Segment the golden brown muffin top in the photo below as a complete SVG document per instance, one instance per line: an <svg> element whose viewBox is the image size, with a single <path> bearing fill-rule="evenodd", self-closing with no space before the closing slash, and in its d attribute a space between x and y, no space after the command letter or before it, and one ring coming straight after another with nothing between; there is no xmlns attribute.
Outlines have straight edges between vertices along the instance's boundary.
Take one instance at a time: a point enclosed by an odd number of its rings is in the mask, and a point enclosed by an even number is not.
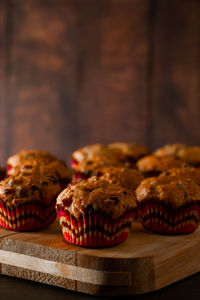
<svg viewBox="0 0 200 300"><path fill-rule="evenodd" d="M101 211L115 219L119 217L125 213L128 209L136 208L136 198L134 194L130 190L121 187L117 185L111 184L106 181L91 178L74 184L69 185L66 189L61 192L57 199L57 210L61 205L61 208L68 211L77 218L82 214L89 212L97 211Z"/></svg>
<svg viewBox="0 0 200 300"><path fill-rule="evenodd" d="M9 170L8 173L9 175L13 175L13 171L15 174L15 172L14 168L25 164L26 163L32 162L32 164L34 160L36 163L40 163L39 162L44 164L49 163L55 160L57 160L56 156L52 155L49 153L45 151L31 150L24 150L8 158L7 163L7 165L13 168L14 169Z"/></svg>
<svg viewBox="0 0 200 300"><path fill-rule="evenodd" d="M200 163L200 147L194 146L192 147L187 147L180 149L179 150L177 154L177 158L178 157L185 160L186 162L195 166L198 165L199 167Z"/></svg>
<svg viewBox="0 0 200 300"><path fill-rule="evenodd" d="M181 149L186 147L186 145L182 144L167 144L162 147L157 149L157 150L152 154L160 157L167 156L176 156L179 151L180 149L181 151Z"/></svg>
<svg viewBox="0 0 200 300"><path fill-rule="evenodd" d="M15 206L19 205L24 202L28 202L32 200L37 201L41 203L47 204L51 202L58 195L60 191L60 185L58 181L52 176L37 176L33 175L29 176L20 175L16 176L11 176L5 179L0 182L0 197L3 202L10 206Z"/></svg>
<svg viewBox="0 0 200 300"><path fill-rule="evenodd" d="M112 149L120 150L125 156L131 157L136 160L137 160L142 157L149 154L151 152L145 147L134 143L116 142L118 143L113 143L108 145L109 148Z"/></svg>
<svg viewBox="0 0 200 300"><path fill-rule="evenodd" d="M195 182L200 185L200 169L194 168L195 167L190 167L184 166L186 167L178 168L173 168L166 171L160 174L159 177L166 177L164 176L176 177L180 179L186 179L191 180Z"/></svg>
<svg viewBox="0 0 200 300"><path fill-rule="evenodd" d="M200 164L200 147L196 146L187 146L183 144L168 144L170 145L165 145L165 146L156 150L153 154L157 156L162 156L160 157L172 155L178 158L182 159L186 162L194 166L199 166Z"/></svg>
<svg viewBox="0 0 200 300"><path fill-rule="evenodd" d="M91 145L85 146L85 147L75 151L72 155L72 159L76 162L76 165L73 165L75 172L88 173L93 171L97 168L104 166L123 166L124 155L119 151L110 149L109 150L107 146L100 144L93 144L95 145Z"/></svg>
<svg viewBox="0 0 200 300"><path fill-rule="evenodd" d="M200 200L200 186L192 180L178 178L178 177L165 176L163 177L153 177L143 180L139 186L136 190L136 196L138 202L155 200L162 201L169 205L175 209L181 206L191 202Z"/></svg>
<svg viewBox="0 0 200 300"><path fill-rule="evenodd" d="M67 178L70 180L72 176L71 172L67 166L64 161L59 160L55 160L45 164L35 159L27 161L23 164L12 169L12 175L16 175L20 173L24 175L28 175L37 174L42 176L45 175L51 175L60 180L60 179Z"/></svg>
<svg viewBox="0 0 200 300"><path fill-rule="evenodd" d="M151 155L144 157L137 161L137 168L143 173L149 173L154 172L159 174L160 173L174 167L178 168L184 165L185 163L184 161L173 156L169 156L159 157L154 155Z"/></svg>
<svg viewBox="0 0 200 300"><path fill-rule="evenodd" d="M88 161L92 160L97 156L105 155L103 154L107 151L107 147L105 145L98 143L97 144L87 145L84 147L77 150L72 153L72 157L77 163L81 163L81 162L86 160Z"/></svg>
<svg viewBox="0 0 200 300"><path fill-rule="evenodd" d="M131 169L123 167L114 167L110 166L112 167L106 167L97 169L95 174L98 178L99 179L107 181L112 184L116 184L122 187L127 188L133 191L134 191L143 179L143 176L140 171L139 171L135 169Z"/></svg>

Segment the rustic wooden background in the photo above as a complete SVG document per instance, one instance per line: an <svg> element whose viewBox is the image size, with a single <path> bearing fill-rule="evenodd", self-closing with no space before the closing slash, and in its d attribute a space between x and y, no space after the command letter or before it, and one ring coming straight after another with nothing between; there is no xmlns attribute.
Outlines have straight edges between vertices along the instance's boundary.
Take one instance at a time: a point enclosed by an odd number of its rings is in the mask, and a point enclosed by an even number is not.
<svg viewBox="0 0 200 300"><path fill-rule="evenodd" d="M47 149L63 158L68 158L72 150L85 144L94 142L133 141L155 148L166 142L185 142L191 144L200 144L200 0L63 0L0 0L0 145L0 161L4 162L7 156L25 148Z"/></svg>

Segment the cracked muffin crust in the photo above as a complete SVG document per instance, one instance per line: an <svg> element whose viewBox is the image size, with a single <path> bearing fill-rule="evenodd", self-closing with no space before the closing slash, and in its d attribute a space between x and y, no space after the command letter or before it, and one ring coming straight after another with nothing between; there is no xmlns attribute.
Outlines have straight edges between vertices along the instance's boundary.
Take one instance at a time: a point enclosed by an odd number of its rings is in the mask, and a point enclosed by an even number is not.
<svg viewBox="0 0 200 300"><path fill-rule="evenodd" d="M33 163L33 161L44 164L46 164L55 160L57 160L56 156L52 155L49 153L45 151L31 150L24 150L8 158L7 163L7 173L8 175L12 175L16 174L15 168L17 168L17 169L21 166L27 163Z"/></svg>
<svg viewBox="0 0 200 300"><path fill-rule="evenodd" d="M180 144L176 143L178 144L167 144L162 147L158 148L157 150L153 152L153 155L160 156L158 157L169 156L176 156L179 151L180 150L186 147L186 145L184 144Z"/></svg>
<svg viewBox="0 0 200 300"><path fill-rule="evenodd" d="M184 160L186 163L191 164L191 165L196 167L200 167L200 147L196 146L189 146L182 144L169 144L156 150L153 154L157 156L162 157L171 155L176 157L176 158Z"/></svg>
<svg viewBox="0 0 200 300"><path fill-rule="evenodd" d="M57 207L61 206L64 210L68 210L71 214L77 218L82 214L83 214L89 209L96 211L101 211L115 219L122 215L128 210L136 207L136 199L135 195L125 188L112 184L108 183L107 181L99 180L95 178L89 178L91 179L81 181L81 182L69 185L65 190L61 192L57 199Z"/></svg>
<svg viewBox="0 0 200 300"><path fill-rule="evenodd" d="M62 188L65 188L70 181L72 176L71 172L64 161L60 160L56 157L47 152L43 151L36 151L30 150L32 151L23 151L9 158L7 162L7 175L17 175L21 174L26 175L36 175L40 176L47 175L51 175L60 181Z"/></svg>
<svg viewBox="0 0 200 300"><path fill-rule="evenodd" d="M116 142L118 143L113 143L108 145L109 148L112 149L119 150L124 154L125 158L125 163L127 167L131 167L134 168L136 167L135 164L137 161L139 159L149 154L150 152L146 147L132 143Z"/></svg>
<svg viewBox="0 0 200 300"><path fill-rule="evenodd" d="M133 169L122 167L103 167L105 168L100 168L96 170L96 174L95 175L98 179L107 181L108 182L112 184L116 184L122 187L128 188L129 189L133 191L135 191L135 190L143 179L144 178L140 171Z"/></svg>
<svg viewBox="0 0 200 300"><path fill-rule="evenodd" d="M200 169L185 165L184 167L179 168L175 168L169 169L166 171L160 174L159 177L165 177L167 176L179 178L180 180L183 179L187 180L189 183L189 181L193 181L199 185L200 185Z"/></svg>
<svg viewBox="0 0 200 300"><path fill-rule="evenodd" d="M138 159L137 166L138 170L142 172L146 177L156 176L160 174L162 172L166 171L171 168L176 167L174 168L179 168L185 165L185 161L181 159L177 159L177 158L173 156L169 156L159 157L154 155L150 155L145 157L144 157L139 160Z"/></svg>
<svg viewBox="0 0 200 300"><path fill-rule="evenodd" d="M100 167L107 166L123 166L124 155L119 151L110 149L109 150L107 146L100 144L92 144L94 145L89 145L82 148L73 152L72 157L72 167L74 170L76 174L77 179L82 178L80 179L85 179L91 176L96 169Z"/></svg>

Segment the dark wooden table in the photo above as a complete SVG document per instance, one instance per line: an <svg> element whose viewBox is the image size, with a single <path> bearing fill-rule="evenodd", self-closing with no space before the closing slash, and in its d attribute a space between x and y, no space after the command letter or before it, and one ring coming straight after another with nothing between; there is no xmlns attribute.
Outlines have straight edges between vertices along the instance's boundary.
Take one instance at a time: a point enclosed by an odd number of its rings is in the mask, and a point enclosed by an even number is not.
<svg viewBox="0 0 200 300"><path fill-rule="evenodd" d="M107 297L96 297L88 295L72 292L68 290L63 289L38 283L9 277L0 275L0 300L19 300L23 299L30 300L52 300L77 299L75 300L84 299L110 299ZM132 298L142 300L144 299L155 300L159 299L160 300L170 299L183 300L189 299L194 300L200 300L200 272L199 274L194 275L172 285L155 292L142 295L136 296L127 297L128 300ZM126 299L123 297L117 297L114 299Z"/></svg>

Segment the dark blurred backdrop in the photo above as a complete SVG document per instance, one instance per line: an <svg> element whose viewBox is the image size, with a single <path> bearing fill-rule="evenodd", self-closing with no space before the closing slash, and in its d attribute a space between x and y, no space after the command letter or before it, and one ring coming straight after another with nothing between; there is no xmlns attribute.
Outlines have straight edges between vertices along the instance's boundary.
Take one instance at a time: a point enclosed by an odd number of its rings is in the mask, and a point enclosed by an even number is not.
<svg viewBox="0 0 200 300"><path fill-rule="evenodd" d="M154 148L166 142L185 142L191 144L200 144L200 0L194 0L51 0L0 0L0 153L1 163L9 155L24 148L46 149L65 159L69 157L71 151L88 143L122 141L134 141Z"/></svg>

